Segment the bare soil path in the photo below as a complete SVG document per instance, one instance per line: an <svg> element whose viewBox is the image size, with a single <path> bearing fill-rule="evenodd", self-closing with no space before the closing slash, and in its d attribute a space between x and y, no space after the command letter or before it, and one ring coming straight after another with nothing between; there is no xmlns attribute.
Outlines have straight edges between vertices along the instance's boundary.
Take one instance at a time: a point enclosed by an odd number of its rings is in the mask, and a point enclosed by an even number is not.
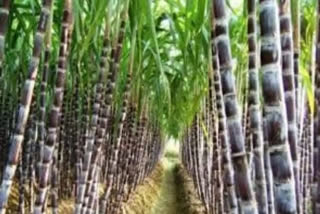
<svg viewBox="0 0 320 214"><path fill-rule="evenodd" d="M155 204L153 208L151 213L154 214L173 214L184 213L182 204L187 202L180 201L181 197L179 197L179 187L177 184L176 179L177 175L176 174L176 170L177 164L175 160L169 160L165 159L164 161L168 163L163 164L167 167L164 170L164 177L161 186L161 190L160 195Z"/></svg>
<svg viewBox="0 0 320 214"><path fill-rule="evenodd" d="M183 169L179 160L178 153L178 149L170 149L161 161L153 174L139 187L126 205L123 214L205 214L202 204L198 198L191 179Z"/></svg>

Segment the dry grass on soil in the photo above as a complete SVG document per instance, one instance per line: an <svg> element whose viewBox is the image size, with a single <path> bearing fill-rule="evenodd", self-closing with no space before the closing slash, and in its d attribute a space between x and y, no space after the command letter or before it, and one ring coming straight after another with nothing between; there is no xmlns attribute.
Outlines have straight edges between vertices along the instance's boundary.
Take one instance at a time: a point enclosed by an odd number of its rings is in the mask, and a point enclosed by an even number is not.
<svg viewBox="0 0 320 214"><path fill-rule="evenodd" d="M176 183L181 187L177 189L179 190L178 196L180 197L179 201L183 201L186 203L181 203L184 212L180 214L206 214L205 209L202 203L197 196L195 188L192 180L181 165L177 165L175 171L176 169Z"/></svg>
<svg viewBox="0 0 320 214"><path fill-rule="evenodd" d="M123 206L122 213L125 214L151 214L150 211L151 210L153 205L159 197L161 189L161 184L163 179L164 173L164 169L162 164L159 164L149 178L146 179L142 185L140 185L129 199L129 201Z"/></svg>
<svg viewBox="0 0 320 214"><path fill-rule="evenodd" d="M177 161L167 159L159 164L153 172L150 177L145 180L136 190L131 196L126 204L123 205L122 214L204 214L204 208L198 198L192 181L183 168ZM18 183L14 182L11 194L9 200L7 214L17 214L18 210L19 194ZM74 199L72 198L67 200L63 200L59 202L59 213L68 214L73 214ZM46 214L51 213L50 204L49 202ZM25 214L29 214L28 210L29 204L26 204ZM27 188L25 198L29 198Z"/></svg>
<svg viewBox="0 0 320 214"><path fill-rule="evenodd" d="M192 181L185 171L177 161L165 159L157 168L150 178L146 180L144 184L140 186L132 196L129 201L124 207L123 214L205 214L204 208L201 202L198 198Z"/></svg>
<svg viewBox="0 0 320 214"><path fill-rule="evenodd" d="M8 208L6 214L15 214L19 213L19 193L18 182L14 182L12 188L8 203ZM72 214L73 213L74 201L73 199L67 199L69 200L64 200L60 201L59 205L59 209L58 213L68 214ZM26 200L25 209L25 214L29 214L30 213L29 210L30 204L28 203L29 201L30 196L28 193L28 189L26 186L26 191L25 196ZM50 204L49 202L48 207L46 214L47 214L51 213Z"/></svg>

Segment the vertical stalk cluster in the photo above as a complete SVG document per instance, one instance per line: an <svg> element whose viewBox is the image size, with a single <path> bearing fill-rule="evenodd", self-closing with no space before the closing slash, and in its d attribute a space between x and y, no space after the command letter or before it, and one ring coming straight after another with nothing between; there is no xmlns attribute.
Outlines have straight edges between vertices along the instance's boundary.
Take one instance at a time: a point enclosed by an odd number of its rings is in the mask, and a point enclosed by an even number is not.
<svg viewBox="0 0 320 214"><path fill-rule="evenodd" d="M71 0L65 0L64 5L62 24L61 36L58 65L56 80L53 96L53 103L49 114L48 121L48 131L43 149L43 156L41 162L41 166L39 170L39 187L35 201L34 214L38 214L43 213L43 209L45 201L47 196L49 181L49 176L50 170L52 166L52 162L54 158L55 149L58 139L59 117L63 102L65 82L68 63L68 52L70 49L68 45L68 40L71 36L72 14L72 4Z"/></svg>
<svg viewBox="0 0 320 214"><path fill-rule="evenodd" d="M254 0L247 0L248 66L248 94L244 104L249 110L239 113L241 106L237 100L235 83L232 71L232 63L226 4L225 0L213 0L213 27L211 41L213 77L209 76L209 94L203 102L211 102L218 113L218 119L210 106L200 108L191 126L187 128L182 140L183 144L181 149L183 164L193 179L198 195L209 213L306 213L310 207L311 189L313 189L313 213L318 211L319 185L314 185L319 182L317 169L319 165L317 157L319 153L319 133L318 129L319 117L313 122L312 110L303 99L305 90L298 86L299 54L300 42L299 27L300 29L299 1L293 2L294 17L291 19L291 0L278 1L270 0L260 0L258 5ZM318 39L317 37L316 54L316 100L319 104L318 51ZM203 146L208 142L213 144L212 157L207 160L209 146ZM258 37L261 37L260 62L258 58ZM205 129L200 118L209 118L210 122L205 121ZM246 156L253 151L253 161L251 165L251 157ZM215 137L215 132L218 128L219 138ZM261 81L258 72L260 68L262 75ZM241 123L241 116L248 121ZM257 32L257 20L261 30ZM209 137L206 137L206 130L209 130ZM313 80L312 65L310 75ZM292 31L292 26L299 28ZM245 129L247 136L242 136ZM244 142L249 142L246 149ZM214 81L214 92L211 82ZM259 18L255 17L259 10ZM208 166L212 166L210 170L206 170ZM225 193L221 196L221 189ZM209 191L204 186L208 186Z"/></svg>
<svg viewBox="0 0 320 214"><path fill-rule="evenodd" d="M298 147L297 124L296 118L297 114L296 107L296 94L294 66L294 60L293 39L292 32L291 9L291 0L284 0L280 2L280 24L281 46L281 52L282 58L281 62L282 66L282 74L286 112L288 124L288 141L290 146L291 158L292 156L295 184L296 195L298 210L300 205L299 175L298 154L299 156Z"/></svg>
<svg viewBox="0 0 320 214"><path fill-rule="evenodd" d="M247 8L248 14L248 27L247 25L248 43L249 56L248 63L249 61L248 68L249 78L248 82L249 86L248 97L249 119L250 129L249 133L253 143L254 163L255 180L254 182L255 186L255 190L259 213L268 213L268 207L267 202L268 202L264 163L264 146L262 124L262 115L260 111L260 91L258 71L258 63L257 56L258 58L257 47L258 49L257 40L257 33L256 10L256 0L248 0L248 4Z"/></svg>
<svg viewBox="0 0 320 214"><path fill-rule="evenodd" d="M17 112L17 116L15 126L13 130L12 135L10 141L10 147L8 159L4 172L0 188L0 213L4 214L6 211L8 200L12 184L14 175L18 164L20 153L21 148L24 137L25 130L27 121L29 116L30 106L33 94L36 79L38 71L38 67L44 39L45 33L49 22L51 9L52 5L52 0L43 0L43 4L37 30L34 39L34 44L32 58L29 65L28 70L28 77L25 82L23 88L19 106Z"/></svg>
<svg viewBox="0 0 320 214"><path fill-rule="evenodd" d="M279 19L277 2L274 0L260 0L260 17L261 39L261 45L260 56L262 76L262 87L264 102L264 107L265 135L269 144L269 149L270 160L273 178L273 184L275 207L276 213L296 213L297 210L292 160L288 140L288 124L284 94L284 88L282 82L280 60L281 55L280 42Z"/></svg>
<svg viewBox="0 0 320 214"><path fill-rule="evenodd" d="M257 213L257 209L248 167L245 148L243 131L241 123L241 118L239 110L239 104L237 100L235 88L235 81L232 72L232 62L230 40L228 30L228 20L226 10L226 5L224 0L215 0L213 3L215 36L214 40L216 45L219 65L219 71L221 78L221 86L223 98L224 109L226 117L226 129L228 133L228 143L230 147L231 158L235 173L234 176L235 183L240 200L240 206L243 213Z"/></svg>

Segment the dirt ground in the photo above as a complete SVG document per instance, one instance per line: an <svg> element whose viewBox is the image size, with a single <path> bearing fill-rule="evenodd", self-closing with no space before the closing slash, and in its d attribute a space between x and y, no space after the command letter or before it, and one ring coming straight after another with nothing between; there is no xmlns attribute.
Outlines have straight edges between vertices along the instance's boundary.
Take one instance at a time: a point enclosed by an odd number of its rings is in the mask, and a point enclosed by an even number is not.
<svg viewBox="0 0 320 214"><path fill-rule="evenodd" d="M171 157L173 156L162 159L161 166L162 170L155 170L159 174L154 173L146 183L138 188L136 192L125 206L123 214L204 214L205 212L201 202L197 198L192 181L186 174L178 161L177 157Z"/></svg>
<svg viewBox="0 0 320 214"><path fill-rule="evenodd" d="M193 183L191 179L184 170L179 162L177 151L172 151L168 152L153 172L150 177L145 180L142 185L140 185L132 195L127 203L122 206L122 214L205 214L203 204L197 198ZM17 212L19 197L18 186L16 181L15 183L9 200L9 204L7 212L9 214L16 214ZM68 214L73 214L74 200L70 199L71 200L64 200L59 202L59 213ZM47 213L52 213L49 208ZM25 207L29 207L27 203Z"/></svg>

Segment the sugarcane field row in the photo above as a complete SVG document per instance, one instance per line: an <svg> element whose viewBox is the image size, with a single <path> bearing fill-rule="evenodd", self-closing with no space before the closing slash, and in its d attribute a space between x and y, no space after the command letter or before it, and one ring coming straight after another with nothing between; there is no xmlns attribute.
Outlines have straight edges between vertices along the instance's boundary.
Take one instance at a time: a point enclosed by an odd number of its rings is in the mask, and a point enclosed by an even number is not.
<svg viewBox="0 0 320 214"><path fill-rule="evenodd" d="M0 214L320 214L320 0L0 0Z"/></svg>

